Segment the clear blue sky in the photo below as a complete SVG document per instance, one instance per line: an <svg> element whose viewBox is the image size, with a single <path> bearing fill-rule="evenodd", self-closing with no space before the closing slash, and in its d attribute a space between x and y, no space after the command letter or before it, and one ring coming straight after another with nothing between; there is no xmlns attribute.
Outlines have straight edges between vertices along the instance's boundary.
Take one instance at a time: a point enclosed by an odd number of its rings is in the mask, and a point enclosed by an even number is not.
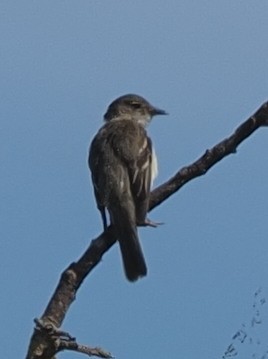
<svg viewBox="0 0 268 359"><path fill-rule="evenodd" d="M149 129L159 158L159 175L156 185L167 179L183 166L191 163L216 143L227 136L268 98L268 0L250 1L175 0L61 1L2 1L0 7L0 156L1 160L0 215L1 351L4 358L24 358L33 326L33 318L41 315L64 268L79 257L94 237L102 231L100 217L95 205L87 165L88 144L102 123L102 117L110 101L120 95L131 92L143 95L155 105L169 112L170 116L156 118ZM104 257L102 262L86 280L62 327L83 343L102 346L119 359L134 359L221 358L235 333L243 323L250 324L254 291L262 287L261 297L267 292L268 233L268 129L258 131L239 147L237 154L226 158L204 176L190 183L151 214L153 220L166 222L157 229L141 229L140 235L149 269L149 276L135 284L127 283L123 273L118 246L114 246ZM238 346L240 358L247 359L258 350L262 355L268 348L267 337L257 345L256 339L268 332L268 309L262 305L263 322L258 331L251 327L255 342ZM76 358L79 354L65 353L61 357Z"/></svg>

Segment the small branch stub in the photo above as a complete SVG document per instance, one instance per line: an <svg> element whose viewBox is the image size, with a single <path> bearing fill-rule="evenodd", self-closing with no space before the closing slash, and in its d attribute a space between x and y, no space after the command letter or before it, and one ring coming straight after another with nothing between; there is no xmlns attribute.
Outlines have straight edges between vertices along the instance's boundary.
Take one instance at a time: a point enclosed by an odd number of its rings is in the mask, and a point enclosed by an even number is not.
<svg viewBox="0 0 268 359"><path fill-rule="evenodd" d="M54 357L58 353L65 350L75 351L81 353L85 354L88 356L95 356L101 358L108 359L112 358L112 354L98 347L91 347L77 343L76 338L72 336L67 332L61 330L51 323L49 322L45 322L44 320L35 318L34 321L36 325L35 329L36 335L34 355L28 358L32 359L37 358L49 359ZM47 345L42 345L44 341ZM39 339L40 343L38 344Z"/></svg>

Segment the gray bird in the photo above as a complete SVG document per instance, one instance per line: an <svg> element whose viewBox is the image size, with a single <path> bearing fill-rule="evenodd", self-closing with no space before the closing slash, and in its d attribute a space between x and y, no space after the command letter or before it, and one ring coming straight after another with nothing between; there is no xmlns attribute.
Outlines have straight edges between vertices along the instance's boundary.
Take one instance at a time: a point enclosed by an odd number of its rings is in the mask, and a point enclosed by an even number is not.
<svg viewBox="0 0 268 359"><path fill-rule="evenodd" d="M154 226L158 225L147 218L151 185L157 174L157 160L153 148L151 139L147 136L146 127L154 115L167 115L165 111L154 107L142 97L134 94L129 94L120 97L111 103L104 117L105 124L98 132L91 143L88 162L91 172L97 206L101 214L104 230L107 229L106 208L109 214L111 223L114 227L120 247L126 276L132 282L147 274L146 264L140 244L137 231L137 226Z"/></svg>

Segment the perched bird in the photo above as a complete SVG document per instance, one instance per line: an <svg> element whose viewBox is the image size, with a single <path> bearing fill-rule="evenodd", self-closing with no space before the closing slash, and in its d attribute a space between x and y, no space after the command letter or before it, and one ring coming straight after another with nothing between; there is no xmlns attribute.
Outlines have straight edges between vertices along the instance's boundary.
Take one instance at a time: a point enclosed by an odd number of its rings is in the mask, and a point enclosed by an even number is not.
<svg viewBox="0 0 268 359"><path fill-rule="evenodd" d="M105 124L98 132L91 143L88 162L91 172L97 206L101 214L104 228L107 229L106 208L109 214L111 223L114 227L120 247L126 276L132 282L147 274L146 264L140 244L137 231L137 226L154 226L158 225L147 218L150 190L153 181L157 174L157 161L151 141L145 129L154 115L166 115L166 111L153 107L150 103L140 96L132 94L128 94L120 97L111 103L104 117Z"/></svg>

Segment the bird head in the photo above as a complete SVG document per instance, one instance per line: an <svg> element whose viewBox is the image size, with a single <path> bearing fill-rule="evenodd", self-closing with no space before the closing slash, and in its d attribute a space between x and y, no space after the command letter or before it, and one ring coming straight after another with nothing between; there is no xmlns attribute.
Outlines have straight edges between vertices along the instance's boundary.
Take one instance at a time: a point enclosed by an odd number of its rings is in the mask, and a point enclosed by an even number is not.
<svg viewBox="0 0 268 359"><path fill-rule="evenodd" d="M164 110L157 108L153 106L146 100L142 97L138 95L133 94L129 94L120 97L113 101L109 106L104 116L104 120L108 122L109 121L120 119L127 119L137 121L141 125L145 127L151 120L153 116L160 115L168 115Z"/></svg>

